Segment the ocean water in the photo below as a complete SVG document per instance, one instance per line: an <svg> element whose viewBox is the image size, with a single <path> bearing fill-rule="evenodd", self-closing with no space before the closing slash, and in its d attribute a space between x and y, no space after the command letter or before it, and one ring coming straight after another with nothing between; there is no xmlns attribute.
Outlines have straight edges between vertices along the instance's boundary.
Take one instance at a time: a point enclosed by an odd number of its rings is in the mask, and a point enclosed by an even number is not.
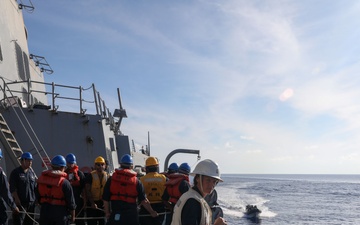
<svg viewBox="0 0 360 225"><path fill-rule="evenodd" d="M228 224L274 224L278 225L285 224L360 224L360 175L251 175L233 174L231 175L222 175L223 183L219 183L216 189L218 193L218 201L224 212L224 217L228 222ZM247 204L252 204L257 206L262 212L258 220L251 220L244 217L243 213Z"/></svg>

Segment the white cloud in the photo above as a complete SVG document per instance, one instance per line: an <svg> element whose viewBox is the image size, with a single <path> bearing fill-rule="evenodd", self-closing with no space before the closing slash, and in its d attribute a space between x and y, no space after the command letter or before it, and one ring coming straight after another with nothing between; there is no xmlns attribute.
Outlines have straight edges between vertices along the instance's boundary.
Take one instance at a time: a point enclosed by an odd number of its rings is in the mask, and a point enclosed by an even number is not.
<svg viewBox="0 0 360 225"><path fill-rule="evenodd" d="M289 88L288 88L284 90L279 97L279 100L282 101L286 101L292 97L294 93L293 89Z"/></svg>
<svg viewBox="0 0 360 225"><path fill-rule="evenodd" d="M153 154L162 158L174 148L192 148L201 150L203 156L217 158L226 172L249 170L259 172L288 172L289 162L294 165L294 171L320 171L316 163L321 164L321 172L334 171L333 165L341 162L358 160L354 153L360 146L360 107L358 103L360 97L358 72L360 68L358 53L359 3L328 3L328 12L321 10L323 2L317 3L282 1L235 1L207 1L181 2L166 4L158 2L146 3L98 3L94 1L86 4L77 2L55 4L57 10L40 10L47 12L47 25L51 24L58 35L46 36L46 40L56 40L60 37L68 37L60 43L70 52L60 51L53 53L61 63L54 67L61 69L61 79L68 80L76 78L82 81L90 82L107 81L97 87L100 92L115 87L121 87L124 106L127 110L129 118L123 121L122 131L136 141L136 146L147 145L147 131L150 131ZM110 106L117 108L117 97L112 92L104 95L111 102ZM303 168L306 163L315 164L311 169ZM39 47L44 42L39 35ZM248 154L257 154L249 160ZM97 51L87 56L87 52Z"/></svg>
<svg viewBox="0 0 360 225"><path fill-rule="evenodd" d="M274 161L279 162L277 161L284 162L288 162L286 163L293 161L294 159L294 157L292 156L284 156L280 157L272 158L269 160Z"/></svg>
<svg viewBox="0 0 360 225"><path fill-rule="evenodd" d="M256 138L249 136L241 136L240 138L244 140L253 140Z"/></svg>
<svg viewBox="0 0 360 225"><path fill-rule="evenodd" d="M260 154L264 151L257 149L255 150L249 150L245 152L248 154Z"/></svg>

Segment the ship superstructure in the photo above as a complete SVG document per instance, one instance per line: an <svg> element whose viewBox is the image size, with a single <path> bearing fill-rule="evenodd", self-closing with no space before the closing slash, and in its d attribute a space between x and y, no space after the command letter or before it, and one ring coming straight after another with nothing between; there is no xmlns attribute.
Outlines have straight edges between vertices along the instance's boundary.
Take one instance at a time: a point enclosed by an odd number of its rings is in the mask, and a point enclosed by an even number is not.
<svg viewBox="0 0 360 225"><path fill-rule="evenodd" d="M14 0L1 0L0 5L0 103L1 147L6 154L1 166L6 170L10 171L19 165L18 159L22 152L30 152L34 155L33 168L37 174L49 166L49 159L58 154L65 155L69 153L75 153L79 167L90 171L94 159L98 156L102 156L108 160L110 171L119 166L119 158L125 153L134 155L135 164L141 167L147 157L147 154L131 151L128 137L120 131L121 120L127 117L126 112L122 107L119 88L118 91L119 107L111 112L92 83L86 88L80 86L62 85L45 82L44 74L54 72L44 56L36 55L29 52L27 39L28 33L23 20L23 11L27 8L33 9L32 6L25 6ZM72 105L76 105L74 111L66 110L60 102L68 101ZM61 94L64 89L74 90L75 96L65 96Z"/></svg>

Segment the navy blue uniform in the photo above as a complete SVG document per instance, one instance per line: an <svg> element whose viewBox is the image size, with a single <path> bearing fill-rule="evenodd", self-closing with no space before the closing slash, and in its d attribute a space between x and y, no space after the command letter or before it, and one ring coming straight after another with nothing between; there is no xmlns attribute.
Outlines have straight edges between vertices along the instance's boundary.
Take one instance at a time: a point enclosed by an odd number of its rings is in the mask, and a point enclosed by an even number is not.
<svg viewBox="0 0 360 225"><path fill-rule="evenodd" d="M16 168L11 172L9 180L10 186L10 193L16 192L20 200L21 205L17 205L20 211L26 210L25 211L30 213L31 218L23 213L17 214L13 214L13 221L14 225L32 225L34 216L33 215L35 208L35 202L36 198L35 194L36 182L36 176L33 171L29 168L26 173L21 166Z"/></svg>
<svg viewBox="0 0 360 225"><path fill-rule="evenodd" d="M12 210L16 208L16 206L15 202L14 202L9 190L9 185L7 179L7 178L1 167L0 168L0 193L1 197L0 202L0 225L4 225L8 223L7 222L8 217L6 211L6 207L4 203L6 203Z"/></svg>

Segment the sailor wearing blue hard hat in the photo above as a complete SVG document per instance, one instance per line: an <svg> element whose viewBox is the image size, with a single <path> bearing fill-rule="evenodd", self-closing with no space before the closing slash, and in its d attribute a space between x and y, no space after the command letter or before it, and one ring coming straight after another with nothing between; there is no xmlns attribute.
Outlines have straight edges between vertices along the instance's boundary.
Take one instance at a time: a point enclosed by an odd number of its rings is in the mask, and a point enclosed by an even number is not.
<svg viewBox="0 0 360 225"><path fill-rule="evenodd" d="M178 167L177 163L171 163L168 168L167 173L168 174L174 173L178 172L179 167Z"/></svg>
<svg viewBox="0 0 360 225"><path fill-rule="evenodd" d="M143 185L136 175L138 174L132 170L133 164L133 158L128 154L126 154L121 157L120 164L120 169L116 169L112 176L107 181L105 185L103 194L104 208L105 214L108 219L108 224L111 225L120 224L135 225L139 224L139 220L137 206L137 201L141 202L141 203L148 211L152 216L156 217L157 213L151 208L150 203L146 197Z"/></svg>
<svg viewBox="0 0 360 225"><path fill-rule="evenodd" d="M63 224L68 224L68 222L75 223L75 210L76 206L72 187L69 181L66 179L67 175L64 171L66 166L66 160L62 155L58 155L53 157L51 161L51 165L52 169L44 171L37 180L38 186L37 192L38 200L41 206L40 211L40 215L39 224L59 224L60 221L63 221ZM69 218L70 221L65 221L64 218Z"/></svg>
<svg viewBox="0 0 360 225"><path fill-rule="evenodd" d="M4 172L0 166L0 224L7 224L7 221L8 217L6 211L6 207L4 203L6 203L12 210L14 214L18 214L19 212L19 210L15 203L9 190L9 187L8 180ZM0 161L3 157L3 154L1 148L0 151Z"/></svg>
<svg viewBox="0 0 360 225"><path fill-rule="evenodd" d="M186 192L190 189L189 177L188 176L190 172L191 169L188 163L182 163L178 168L178 173L173 173L168 175L169 180L166 183L166 188L162 196L163 203L164 203L166 207L169 212L170 213L166 215L166 220L165 224L170 225L172 220L173 210L174 207L181 195Z"/></svg>
<svg viewBox="0 0 360 225"><path fill-rule="evenodd" d="M166 177L167 178L168 178L170 174L176 173L178 172L178 168L179 168L178 164L174 162L175 163L172 163L168 166L167 171L162 172L161 174L165 175Z"/></svg>
<svg viewBox="0 0 360 225"><path fill-rule="evenodd" d="M19 208L28 212L27 214L23 213L19 214L13 214L13 224L15 225L28 224L32 224L34 220L35 204L36 198L35 194L36 184L36 176L34 172L31 167L32 165L33 157L30 152L25 152L20 156L20 161L21 165L13 170L10 175L9 181L10 187L10 191L14 199L16 204Z"/></svg>
<svg viewBox="0 0 360 225"><path fill-rule="evenodd" d="M179 167L178 172L182 174L189 175L189 174L191 170L191 168L188 163L184 162L186 163L182 163Z"/></svg>
<svg viewBox="0 0 360 225"><path fill-rule="evenodd" d="M65 158L67 163L70 164L76 164L76 157L73 153L69 153Z"/></svg>
<svg viewBox="0 0 360 225"><path fill-rule="evenodd" d="M85 203L83 198L82 196L84 191L85 185L85 177L84 173L80 170L77 164L76 157L73 153L70 153L65 156L66 164L67 164L65 172L67 174L67 178L70 182L73 189L74 198L75 198L76 207L75 214L79 217L84 217L84 212L83 208ZM82 220L77 220L76 223L78 225L84 225L86 221Z"/></svg>

